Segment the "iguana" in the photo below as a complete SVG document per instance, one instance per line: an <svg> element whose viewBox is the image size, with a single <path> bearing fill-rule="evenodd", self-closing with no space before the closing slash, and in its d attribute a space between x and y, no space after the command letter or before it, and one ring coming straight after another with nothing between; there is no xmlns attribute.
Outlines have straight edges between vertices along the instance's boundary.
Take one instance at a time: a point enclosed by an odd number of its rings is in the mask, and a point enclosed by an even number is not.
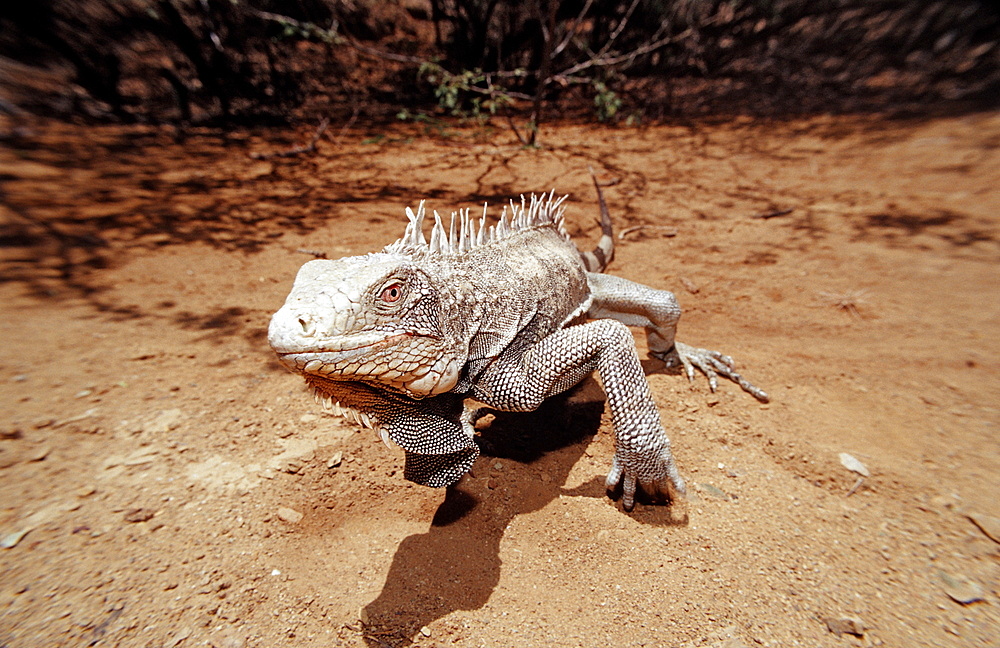
<svg viewBox="0 0 1000 648"><path fill-rule="evenodd" d="M454 484L469 470L478 454L473 425L482 405L502 411L531 411L550 397L573 387L596 370L601 376L616 434L616 450L606 484L610 494L621 487L623 508L632 510L637 485L654 499L673 498L686 492L627 326L645 327L650 354L672 364L680 362L691 380L696 366L707 376L713 392L721 374L764 402L768 395L735 372L732 359L717 352L690 347L673 339L681 311L672 293L601 273L614 254L611 221L601 188L594 177L601 211L602 239L594 252L580 253L563 228L564 198L553 193L510 202L495 225L486 225L486 206L477 226L468 209L453 215L447 231L436 211L428 243L422 230L426 212L422 201L415 212L407 206L408 226L400 239L376 253L334 260L316 259L301 266L286 302L271 318L267 339L285 367L302 375L325 406L377 430L388 446L393 442L405 450L404 478L438 488Z"/></svg>

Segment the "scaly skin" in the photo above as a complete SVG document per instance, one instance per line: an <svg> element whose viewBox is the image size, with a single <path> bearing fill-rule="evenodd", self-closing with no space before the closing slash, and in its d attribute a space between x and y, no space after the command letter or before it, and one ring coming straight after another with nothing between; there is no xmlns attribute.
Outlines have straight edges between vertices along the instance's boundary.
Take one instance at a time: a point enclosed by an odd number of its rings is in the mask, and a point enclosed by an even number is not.
<svg viewBox="0 0 1000 648"><path fill-rule="evenodd" d="M429 244L422 234L423 209L408 213L411 222L404 237L379 253L331 261L318 259L302 266L284 306L272 317L268 342L288 368L302 375L327 405L353 412L358 421L378 429L384 441L398 443L406 452L406 479L432 486L448 486L469 470L478 452L470 412L462 409L466 397L501 411L527 411L598 371L605 387L616 434L616 451L607 482L609 492L621 485L623 507L631 510L638 487L655 499L672 499L686 492L626 325L645 327L653 356L682 363L691 377L695 366L705 372L714 391L717 373L733 380L759 399L767 396L732 370L732 360L720 354L675 343L674 335L680 311L672 294L614 277L588 272L602 269L613 253L606 207L598 186L605 235L598 250L583 258L561 229L562 203L549 196L515 205L495 228L476 227L465 211L447 234L436 214Z"/></svg>

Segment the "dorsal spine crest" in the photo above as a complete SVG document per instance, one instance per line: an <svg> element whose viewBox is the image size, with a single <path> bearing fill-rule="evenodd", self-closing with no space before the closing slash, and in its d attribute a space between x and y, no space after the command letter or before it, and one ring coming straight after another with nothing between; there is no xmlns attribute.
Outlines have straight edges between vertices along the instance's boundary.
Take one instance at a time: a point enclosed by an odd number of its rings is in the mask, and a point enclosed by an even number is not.
<svg viewBox="0 0 1000 648"><path fill-rule="evenodd" d="M540 196L531 193L529 200L522 194L519 203L512 200L503 208L497 225L487 226L488 205L484 204L483 213L477 224L471 216L471 210L467 208L452 212L448 230L437 211L433 212L434 220L429 241L424 237L423 226L426 215L424 200L419 203L416 212L407 206L406 213L409 222L402 237L385 248L385 252L405 254L412 256L436 255L441 256L454 256L464 254L478 247L499 242L521 231L533 228L549 226L554 228L560 235L569 240L563 225L565 195L555 199L554 190Z"/></svg>

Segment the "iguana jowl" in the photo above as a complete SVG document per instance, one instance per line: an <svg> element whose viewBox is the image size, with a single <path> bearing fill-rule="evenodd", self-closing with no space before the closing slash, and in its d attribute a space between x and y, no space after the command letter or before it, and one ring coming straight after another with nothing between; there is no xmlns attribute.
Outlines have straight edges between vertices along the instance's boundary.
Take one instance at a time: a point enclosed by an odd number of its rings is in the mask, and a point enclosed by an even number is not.
<svg viewBox="0 0 1000 648"><path fill-rule="evenodd" d="M453 484L470 469L478 453L472 425L478 409L466 406L469 400L503 411L531 411L547 398L571 388L596 370L601 376L616 434L616 451L606 484L610 492L622 486L624 507L631 510L637 485L655 499L686 493L627 326L645 327L650 354L671 363L682 362L690 380L696 366L707 375L714 392L717 373L735 381L761 401L768 396L736 373L728 356L675 342L674 335L680 311L673 294L599 272L614 253L610 219L597 181L604 236L596 251L581 254L563 229L563 200L550 195L510 203L495 226L487 227L485 210L478 226L464 209L446 230L436 212L429 243L423 235L424 207L406 210L409 222L404 236L378 253L335 260L311 260L300 269L288 299L269 324L269 343L286 367L301 374L327 407L347 413L406 450L404 477L435 488Z"/></svg>

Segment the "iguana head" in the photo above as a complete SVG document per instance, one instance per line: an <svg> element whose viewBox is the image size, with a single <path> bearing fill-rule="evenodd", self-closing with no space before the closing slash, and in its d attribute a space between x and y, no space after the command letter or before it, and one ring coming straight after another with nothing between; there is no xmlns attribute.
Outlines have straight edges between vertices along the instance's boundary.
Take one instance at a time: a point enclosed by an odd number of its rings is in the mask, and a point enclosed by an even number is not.
<svg viewBox="0 0 1000 648"><path fill-rule="evenodd" d="M418 398L446 392L456 385L464 359L453 356L442 326L441 301L429 278L406 255L383 252L358 257L310 261L300 269L284 305L271 319L268 335L269 343L284 364L293 371L339 381L355 381L384 384Z"/></svg>

